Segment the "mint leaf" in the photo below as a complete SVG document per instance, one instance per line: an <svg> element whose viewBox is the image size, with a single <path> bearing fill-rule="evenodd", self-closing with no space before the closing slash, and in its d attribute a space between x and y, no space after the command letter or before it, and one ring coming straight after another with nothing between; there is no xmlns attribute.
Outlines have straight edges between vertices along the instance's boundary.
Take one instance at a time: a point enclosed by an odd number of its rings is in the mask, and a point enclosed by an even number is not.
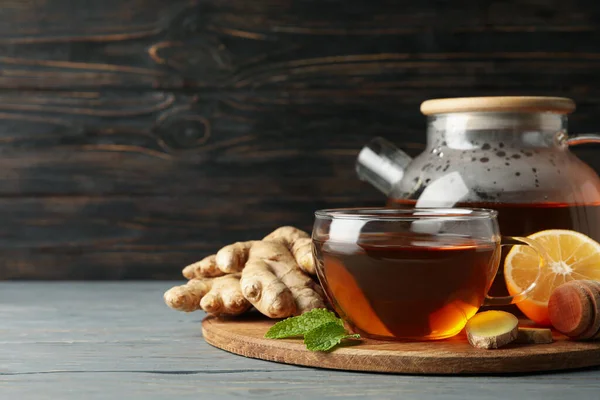
<svg viewBox="0 0 600 400"><path fill-rule="evenodd" d="M326 309L314 309L299 316L288 318L273 325L265 335L265 338L277 339L291 337L303 336L305 344L308 350L315 351L328 351L337 345L344 339L359 339L361 335L355 334L349 334L346 330L341 319L337 317L334 313Z"/></svg>
<svg viewBox="0 0 600 400"><path fill-rule="evenodd" d="M323 309L314 309L299 316L288 318L273 325L265 335L265 338L277 339L298 336L302 336L324 324L331 323L333 322L343 328L343 323L341 319L337 318L334 313L326 309L322 308Z"/></svg>
<svg viewBox="0 0 600 400"><path fill-rule="evenodd" d="M359 339L361 335L355 334L349 334L343 326L336 322L328 322L312 330L304 335L304 342L308 350L315 351L328 351L340 343L344 339L350 338L355 339Z"/></svg>

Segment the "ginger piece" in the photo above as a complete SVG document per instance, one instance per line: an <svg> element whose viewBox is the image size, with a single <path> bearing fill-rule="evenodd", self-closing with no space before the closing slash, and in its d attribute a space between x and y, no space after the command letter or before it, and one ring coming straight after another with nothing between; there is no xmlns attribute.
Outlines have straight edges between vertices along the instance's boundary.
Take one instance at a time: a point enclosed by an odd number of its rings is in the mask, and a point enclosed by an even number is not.
<svg viewBox="0 0 600 400"><path fill-rule="evenodd" d="M519 327L517 337L513 343L520 344L547 344L553 342L552 331L546 328L541 328Z"/></svg>
<svg viewBox="0 0 600 400"><path fill-rule="evenodd" d="M192 279L183 285L174 287L167 291L164 295L165 303L170 307L177 310L188 312L195 311L201 309L210 314L219 315L238 315L248 310L251 306L247 299L242 294L239 282L240 278L240 274L232 274L214 278L208 278Z"/></svg>
<svg viewBox="0 0 600 400"><path fill-rule="evenodd" d="M291 226L285 226L277 229L265 237L263 240L268 241L278 241L284 244L290 251L298 264L303 271L312 275L316 275L314 258L312 252L312 241L310 237L306 232Z"/></svg>
<svg viewBox="0 0 600 400"><path fill-rule="evenodd" d="M252 304L258 311L271 318L282 318L301 314L312 309L325 307L324 294L320 285L307 274L315 271L311 240L308 234L294 227L284 226L272 232L261 241L238 242L224 247L216 253L184 268L183 275L190 280L187 285L174 288L165 293L165 300L170 307L184 311L192 311L200 309L215 315L242 313ZM223 300L230 297L238 300L240 294L245 298L247 308L241 307L236 308Z"/></svg>
<svg viewBox="0 0 600 400"><path fill-rule="evenodd" d="M208 277L214 277L221 276L232 273L240 272L244 266L243 260L247 259L247 254L250 248L255 241L248 241L246 242L238 242L225 246L217 252L217 254L210 255L199 261L185 267L182 272L184 277L188 279L194 279Z"/></svg>
<svg viewBox="0 0 600 400"><path fill-rule="evenodd" d="M471 345L477 348L486 349L499 348L516 340L518 333L518 319L513 315L509 313L501 311L486 311L475 315L466 323L466 331L468 340Z"/></svg>
<svg viewBox="0 0 600 400"><path fill-rule="evenodd" d="M245 242L237 242L223 247L214 255L209 256L200 261L185 267L182 274L188 279L207 277L214 277L232 273L240 272L244 268L250 249L256 241L247 241ZM277 242L282 243L292 254L298 266L305 272L312 275L316 275L315 264L312 252L312 244L310 236L305 232L294 227L289 226L285 226L277 229L265 237L262 241Z"/></svg>
<svg viewBox="0 0 600 400"><path fill-rule="evenodd" d="M237 242L222 248L218 251L215 258L216 260L216 267L225 273L233 273L243 271L250 249L256 241L247 241L245 242Z"/></svg>
<svg viewBox="0 0 600 400"><path fill-rule="evenodd" d="M314 259L312 253L312 242L310 236L305 232L292 226L285 226L277 229L265 237L262 241L273 242L278 242L285 246L293 256L297 265L305 272L314 275L316 275ZM245 242L238 242L224 247L216 253L216 266L225 273L241 272L244 267L250 250L257 241L249 241Z"/></svg>
<svg viewBox="0 0 600 400"><path fill-rule="evenodd" d="M182 272L185 278L190 279L205 277L215 277L225 275L225 273L218 268L216 264L216 255L210 255L199 261L185 267Z"/></svg>
<svg viewBox="0 0 600 400"><path fill-rule="evenodd" d="M271 318L282 318L301 314L312 309L325 307L323 292L320 286L309 276L302 271L286 245L282 242L257 241L250 247L247 260L243 260L245 266L241 273L240 283L243 294L258 311Z"/></svg>
<svg viewBox="0 0 600 400"><path fill-rule="evenodd" d="M183 276L188 279L195 279L209 277L216 277L238 272L242 270L244 266L244 262L247 258L249 249L255 241L249 241L245 242L237 242L223 247L216 254L210 255L199 261L185 267L182 272Z"/></svg>

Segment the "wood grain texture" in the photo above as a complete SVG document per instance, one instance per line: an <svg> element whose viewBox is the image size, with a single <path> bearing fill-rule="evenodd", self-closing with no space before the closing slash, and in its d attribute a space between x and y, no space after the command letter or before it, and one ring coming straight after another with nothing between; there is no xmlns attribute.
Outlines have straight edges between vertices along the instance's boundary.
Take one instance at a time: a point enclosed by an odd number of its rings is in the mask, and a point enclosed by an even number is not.
<svg viewBox="0 0 600 400"><path fill-rule="evenodd" d="M600 389L600 370L596 368L569 372L504 376L430 376L375 374L306 368L236 356L208 345L202 338L200 323L205 314L200 312L186 314L173 311L163 304L162 293L177 282L2 282L0 287L0 392L3 398L24 399L48 398L65 399L95 399L118 398L153 400L166 398L195 399L380 399L400 398L408 400L486 400L502 398L525 398L537 400L562 400L568 398L596 400Z"/></svg>
<svg viewBox="0 0 600 400"><path fill-rule="evenodd" d="M373 136L385 136L416 156L423 148L425 121L418 111L420 101L435 97L524 94L574 97L579 107L570 124L573 132L597 131L600 102L600 5L591 0L570 2L525 0L485 1L470 5L444 2L254 0L86 0L4 1L0 15L0 202L7 206L0 209L0 253L7 261L0 264L0 278L78 278L178 277L181 266L232 241L265 235L279 221L310 228L314 209L324 207L383 204L383 197L354 176L353 165L358 149ZM600 171L597 146L577 149L577 154Z"/></svg>
<svg viewBox="0 0 600 400"><path fill-rule="evenodd" d="M327 200L303 196L283 202L275 195L267 200L233 193L220 195L178 196L118 196L85 198L79 197L14 198L0 199L0 213L6 226L12 228L2 238L2 270L5 278L58 279L67 277L73 279L141 279L151 277L163 277L180 276L182 267L200 259L226 244L227 235L231 235L230 241L262 238L276 226L293 223L307 230L311 230L312 210L329 205Z"/></svg>
<svg viewBox="0 0 600 400"><path fill-rule="evenodd" d="M420 374L508 374L520 372L535 372L572 369L600 365L600 343L588 342L574 342L557 333L552 344L541 345L509 345L501 349L491 350L475 349L469 344L465 335L461 334L450 339L436 342L398 342L364 339L341 346L329 353L308 351L301 340L288 339L284 340L265 339L264 335L274 322L261 316L249 316L233 319L221 319L214 317L207 317L202 323L203 336L209 344L232 353L248 357L297 365L356 371Z"/></svg>

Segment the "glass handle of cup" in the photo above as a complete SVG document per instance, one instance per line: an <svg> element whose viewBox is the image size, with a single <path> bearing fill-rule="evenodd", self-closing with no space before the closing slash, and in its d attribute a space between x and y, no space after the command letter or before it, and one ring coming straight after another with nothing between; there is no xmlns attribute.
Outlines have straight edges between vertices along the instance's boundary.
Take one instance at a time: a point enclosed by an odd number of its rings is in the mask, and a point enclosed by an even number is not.
<svg viewBox="0 0 600 400"><path fill-rule="evenodd" d="M542 269L547 265L547 261L549 258L545 249L537 242L528 238L508 236L503 236L501 246L527 245L532 248L538 253L539 257L538 272L533 282L521 292L514 295L504 296L490 296L486 294L483 306L503 306L517 303L525 299L535 289L542 274Z"/></svg>

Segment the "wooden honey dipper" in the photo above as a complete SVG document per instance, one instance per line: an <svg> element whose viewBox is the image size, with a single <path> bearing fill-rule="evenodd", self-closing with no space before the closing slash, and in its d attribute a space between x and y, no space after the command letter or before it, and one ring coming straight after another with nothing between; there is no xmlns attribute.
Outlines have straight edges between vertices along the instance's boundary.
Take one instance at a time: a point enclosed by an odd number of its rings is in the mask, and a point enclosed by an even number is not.
<svg viewBox="0 0 600 400"><path fill-rule="evenodd" d="M566 283L556 288L551 294L548 305L548 309L550 320L555 329L567 336L575 340L595 340L600 339L600 282L589 280L575 280Z"/></svg>

